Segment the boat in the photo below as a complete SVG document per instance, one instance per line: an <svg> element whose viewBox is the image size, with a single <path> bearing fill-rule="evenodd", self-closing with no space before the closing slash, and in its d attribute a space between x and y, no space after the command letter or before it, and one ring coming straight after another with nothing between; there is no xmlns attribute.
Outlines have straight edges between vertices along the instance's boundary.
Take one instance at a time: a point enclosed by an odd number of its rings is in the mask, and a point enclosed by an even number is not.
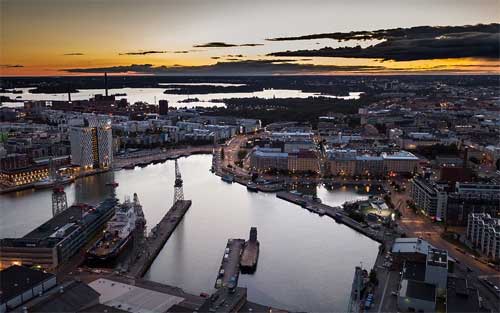
<svg viewBox="0 0 500 313"><path fill-rule="evenodd" d="M250 232L249 240L245 242L242 254L241 255L240 266L242 273L251 273L255 272L257 265L259 253L259 248L260 244L257 238L257 227L251 227Z"/></svg>
<svg viewBox="0 0 500 313"><path fill-rule="evenodd" d="M228 183L233 183L234 179L234 176L230 174L226 174L221 177L221 180Z"/></svg>
<svg viewBox="0 0 500 313"><path fill-rule="evenodd" d="M144 230L146 223L142 209L136 193L132 201L126 199L122 204L118 204L115 210L115 214L107 224L102 236L86 253L86 265L93 267L114 267L117 263L119 256L131 246L133 245L133 239L135 234Z"/></svg>
<svg viewBox="0 0 500 313"><path fill-rule="evenodd" d="M65 185L70 183L74 181L74 178L71 176L61 176L58 180L48 177L40 180L34 183L34 188L37 189L46 189L55 187L57 185Z"/></svg>
<svg viewBox="0 0 500 313"><path fill-rule="evenodd" d="M246 185L248 191L257 192L258 192L258 188L256 183L252 182L248 182Z"/></svg>
<svg viewBox="0 0 500 313"><path fill-rule="evenodd" d="M109 182L111 183L106 183L107 186L110 186L114 188L118 187L120 185L116 182Z"/></svg>

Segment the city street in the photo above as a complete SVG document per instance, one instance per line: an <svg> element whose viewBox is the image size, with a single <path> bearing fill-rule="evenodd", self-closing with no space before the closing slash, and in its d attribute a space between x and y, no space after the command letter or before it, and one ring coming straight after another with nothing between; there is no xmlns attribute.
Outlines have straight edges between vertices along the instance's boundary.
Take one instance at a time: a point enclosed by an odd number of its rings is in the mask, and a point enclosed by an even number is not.
<svg viewBox="0 0 500 313"><path fill-rule="evenodd" d="M412 209L407 206L406 201L410 199L408 188L406 192L400 193L391 190L391 198L394 205L396 206L401 202L402 216L400 220L399 225L406 234L407 237L421 237L429 242L434 246L441 249L447 250L450 256L462 264L469 267L479 275L499 275L500 273L494 269L474 259L470 256L456 250L458 247L450 242L441 237L443 232L443 228L434 223L424 216L417 215Z"/></svg>

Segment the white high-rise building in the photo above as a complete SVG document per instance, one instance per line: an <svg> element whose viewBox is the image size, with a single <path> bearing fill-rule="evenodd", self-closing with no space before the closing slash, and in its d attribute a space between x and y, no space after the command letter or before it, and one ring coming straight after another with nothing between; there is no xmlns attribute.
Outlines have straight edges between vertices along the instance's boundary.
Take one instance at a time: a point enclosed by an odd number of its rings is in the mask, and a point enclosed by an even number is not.
<svg viewBox="0 0 500 313"><path fill-rule="evenodd" d="M83 119L83 125L70 127L71 158L73 165L77 165L87 169L103 169L108 168L111 166L113 158L111 120L107 119L106 120L91 117Z"/></svg>
<svg viewBox="0 0 500 313"><path fill-rule="evenodd" d="M475 249L492 259L497 260L500 258L500 219L491 217L488 213L470 213L468 217L467 232L467 239L473 244Z"/></svg>

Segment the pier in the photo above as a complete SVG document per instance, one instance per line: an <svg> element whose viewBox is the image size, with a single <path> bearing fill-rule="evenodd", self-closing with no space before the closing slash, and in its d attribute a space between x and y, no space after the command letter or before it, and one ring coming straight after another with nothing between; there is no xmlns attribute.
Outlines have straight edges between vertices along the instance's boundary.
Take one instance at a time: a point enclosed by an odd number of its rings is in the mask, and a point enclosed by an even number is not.
<svg viewBox="0 0 500 313"><path fill-rule="evenodd" d="M219 271L217 275L215 286L216 289L223 287L234 288L237 286L239 275L241 254L246 240L240 239L229 239L226 246Z"/></svg>
<svg viewBox="0 0 500 313"><path fill-rule="evenodd" d="M153 262L184 216L190 207L192 202L189 200L177 200L174 204L156 226L152 230L151 236L147 236L142 246L136 247L142 250L136 255L132 253L132 258L128 273L131 276L139 278L143 276L149 268Z"/></svg>
<svg viewBox="0 0 500 313"><path fill-rule="evenodd" d="M382 243L384 240L384 231L378 231L370 228L366 225L364 225L352 219L345 213L341 207L333 207L325 204L319 203L310 198L304 197L299 194L295 194L291 192L277 192L276 197L292 203L297 204L311 212L312 212L321 216L326 215L334 219L339 223L341 223L353 229L378 242Z"/></svg>

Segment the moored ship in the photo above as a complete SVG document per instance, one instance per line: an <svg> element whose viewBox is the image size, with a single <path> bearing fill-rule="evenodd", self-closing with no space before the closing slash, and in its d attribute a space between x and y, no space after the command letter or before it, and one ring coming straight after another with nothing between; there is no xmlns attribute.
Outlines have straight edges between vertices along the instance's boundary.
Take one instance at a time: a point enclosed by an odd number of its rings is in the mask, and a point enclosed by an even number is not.
<svg viewBox="0 0 500 313"><path fill-rule="evenodd" d="M260 244L257 238L257 227L251 227L250 232L250 236L249 240L245 242L244 248L242 253L240 262L240 266L242 273L251 273L255 272L257 265L259 253L259 248Z"/></svg>
<svg viewBox="0 0 500 313"><path fill-rule="evenodd" d="M133 202L127 199L121 204L117 206L115 214L112 219L108 222L101 238L87 251L86 262L89 266L110 267L114 267L120 255L129 247L133 244L134 235L139 232L144 230L146 224L142 208L139 202L137 194L134 194Z"/></svg>

